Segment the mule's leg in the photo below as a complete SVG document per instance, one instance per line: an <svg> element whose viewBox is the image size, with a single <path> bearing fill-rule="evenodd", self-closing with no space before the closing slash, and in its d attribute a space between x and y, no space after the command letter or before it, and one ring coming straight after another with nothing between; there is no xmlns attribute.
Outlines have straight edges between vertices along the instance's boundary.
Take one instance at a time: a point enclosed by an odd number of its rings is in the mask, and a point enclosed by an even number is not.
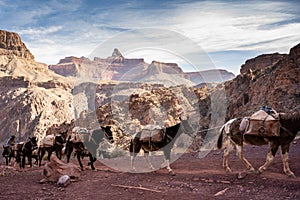
<svg viewBox="0 0 300 200"><path fill-rule="evenodd" d="M89 155L90 163L89 164L91 165L91 169L94 170L95 170L94 163L96 160L95 156L94 158L93 156L89 151L88 157Z"/></svg>
<svg viewBox="0 0 300 200"><path fill-rule="evenodd" d="M134 161L136 156L139 152L142 147L142 144L137 140L139 139L133 139L135 140L131 141L130 146L129 150L130 148L131 162L131 168L134 172L136 169L134 166Z"/></svg>
<svg viewBox="0 0 300 200"><path fill-rule="evenodd" d="M224 151L223 159L223 163L222 165L226 172L232 172L232 171L229 165L229 158L230 154L234 149L234 147L232 143L230 141Z"/></svg>
<svg viewBox="0 0 300 200"><path fill-rule="evenodd" d="M53 149L52 151L52 149L48 149L47 153L48 152L47 159L49 162L52 154Z"/></svg>
<svg viewBox="0 0 300 200"><path fill-rule="evenodd" d="M76 154L78 162L82 171L83 169L84 171L83 166L81 160L81 152L78 152L77 150Z"/></svg>
<svg viewBox="0 0 300 200"><path fill-rule="evenodd" d="M5 156L6 164L8 166L10 161L9 158L10 157Z"/></svg>
<svg viewBox="0 0 300 200"><path fill-rule="evenodd" d="M150 169L154 170L154 168L149 159L149 152L148 151L144 151L144 158Z"/></svg>
<svg viewBox="0 0 300 200"><path fill-rule="evenodd" d="M247 169L251 172L255 172L255 169L254 168L248 160L244 157L243 152L243 146L238 145L234 146L236 147L237 154L239 157L243 162Z"/></svg>
<svg viewBox="0 0 300 200"><path fill-rule="evenodd" d="M61 152L60 154L59 149L56 149L55 152L56 155L59 160L61 160Z"/></svg>
<svg viewBox="0 0 300 200"><path fill-rule="evenodd" d="M270 143L270 146L269 151L267 155L265 163L260 168L259 166L258 173L262 173L264 171L269 167L272 162L277 151L279 147L279 145L272 143Z"/></svg>
<svg viewBox="0 0 300 200"><path fill-rule="evenodd" d="M38 152L38 156L39 164L38 162L39 168L41 166L42 158L44 157L45 151L43 148L39 148Z"/></svg>
<svg viewBox="0 0 300 200"><path fill-rule="evenodd" d="M161 167L166 166L167 169L170 175L171 174L172 176L176 175L173 171L171 167L170 166L171 149L169 148L163 151L165 159L164 163L160 166L163 166Z"/></svg>
<svg viewBox="0 0 300 200"><path fill-rule="evenodd" d="M25 168L25 164L26 160L25 162L26 158L24 154L22 157L22 160L20 164L20 168Z"/></svg>
<svg viewBox="0 0 300 200"><path fill-rule="evenodd" d="M28 159L30 167L32 167L32 156L30 155L28 155Z"/></svg>
<svg viewBox="0 0 300 200"><path fill-rule="evenodd" d="M73 151L73 146L69 144L67 148L66 146L67 156L67 163L69 163L71 155Z"/></svg>
<svg viewBox="0 0 300 200"><path fill-rule="evenodd" d="M288 155L290 144L285 144L287 145L281 145L281 153L284 169L284 173L289 177L296 177L292 171L290 169L289 164L289 160Z"/></svg>
<svg viewBox="0 0 300 200"><path fill-rule="evenodd" d="M136 169L134 165L134 161L137 154L138 153L132 152L131 153L131 169L134 171L136 171Z"/></svg>

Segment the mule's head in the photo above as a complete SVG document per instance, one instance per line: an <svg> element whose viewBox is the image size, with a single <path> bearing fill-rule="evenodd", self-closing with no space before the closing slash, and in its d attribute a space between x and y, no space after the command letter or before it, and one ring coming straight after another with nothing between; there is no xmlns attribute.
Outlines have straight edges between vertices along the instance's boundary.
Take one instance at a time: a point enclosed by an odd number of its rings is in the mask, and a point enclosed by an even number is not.
<svg viewBox="0 0 300 200"><path fill-rule="evenodd" d="M3 145L3 150L2 155L3 157L8 156L11 154L12 150L13 149L9 146Z"/></svg>
<svg viewBox="0 0 300 200"><path fill-rule="evenodd" d="M111 126L104 126L106 127L102 126L101 127L101 128L105 136L109 141L110 143L114 143L113 134L111 130Z"/></svg>
<svg viewBox="0 0 300 200"><path fill-rule="evenodd" d="M37 144L38 140L37 137L33 136L35 137L29 137L29 139L31 143L33 149L36 148L37 148Z"/></svg>
<svg viewBox="0 0 300 200"><path fill-rule="evenodd" d="M299 130L300 132L300 112L298 111L299 112L285 113L279 113L279 115L280 125L286 129L287 129L291 132L296 135Z"/></svg>
<svg viewBox="0 0 300 200"><path fill-rule="evenodd" d="M61 135L57 135L56 137L55 135L55 144L58 145L63 146L64 142L65 142L63 137Z"/></svg>

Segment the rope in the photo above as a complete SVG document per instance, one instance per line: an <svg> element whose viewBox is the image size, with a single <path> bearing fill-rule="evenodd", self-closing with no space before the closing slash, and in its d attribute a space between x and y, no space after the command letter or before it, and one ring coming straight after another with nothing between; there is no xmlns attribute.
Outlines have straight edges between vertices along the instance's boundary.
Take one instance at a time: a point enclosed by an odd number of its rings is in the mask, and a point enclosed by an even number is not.
<svg viewBox="0 0 300 200"><path fill-rule="evenodd" d="M222 127L223 126L217 126L219 127L215 127L208 129L204 129L200 131L197 131L197 133L199 133L206 132L206 131L218 129Z"/></svg>

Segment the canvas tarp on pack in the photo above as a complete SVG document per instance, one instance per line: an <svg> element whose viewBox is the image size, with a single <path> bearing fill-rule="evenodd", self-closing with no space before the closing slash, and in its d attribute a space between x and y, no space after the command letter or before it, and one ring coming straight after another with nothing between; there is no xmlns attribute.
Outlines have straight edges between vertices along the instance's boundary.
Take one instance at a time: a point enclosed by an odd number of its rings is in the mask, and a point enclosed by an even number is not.
<svg viewBox="0 0 300 200"><path fill-rule="evenodd" d="M46 135L41 141L40 146L45 147L50 147L54 145L55 137L54 135Z"/></svg>
<svg viewBox="0 0 300 200"><path fill-rule="evenodd" d="M72 131L72 132L71 136L70 141L74 143L84 142L86 137L90 136L88 135L88 131L87 129L78 127L74 127Z"/></svg>
<svg viewBox="0 0 300 200"><path fill-rule="evenodd" d="M252 135L269 137L274 136L280 136L280 125L278 115L276 112L273 114L269 114L262 110L260 110L256 112L249 118L245 118L242 122L240 128L245 130L245 135ZM244 120L249 120L247 124L247 121Z"/></svg>

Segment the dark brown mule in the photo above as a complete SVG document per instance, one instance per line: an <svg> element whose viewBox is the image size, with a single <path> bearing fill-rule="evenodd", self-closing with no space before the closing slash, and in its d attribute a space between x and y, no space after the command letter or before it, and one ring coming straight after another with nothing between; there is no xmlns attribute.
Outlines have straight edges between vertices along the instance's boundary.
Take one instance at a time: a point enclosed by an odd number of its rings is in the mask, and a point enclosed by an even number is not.
<svg viewBox="0 0 300 200"><path fill-rule="evenodd" d="M2 155L5 159L6 161L6 165L9 165L10 161L11 163L11 158L14 158L15 156L15 152L13 148L14 147L8 146L3 145L3 151Z"/></svg>
<svg viewBox="0 0 300 200"><path fill-rule="evenodd" d="M146 162L150 165L148 166L153 169L153 167L149 161L148 159L149 157L149 152L156 151L160 150L163 151L165 159L165 163L169 172L172 175L176 175L173 171L170 166L171 150L173 147L176 140L180 135L180 134L184 132L190 135L194 133L194 130L187 120L182 120L181 122L173 126L165 128L160 130L160 132L163 132L163 136L161 140L159 141L155 141L155 142L150 139L146 142L145 139L141 139L142 131L137 133L131 141L130 144L129 151L130 149L131 159L131 166L132 170L135 170L134 164L134 160L136 156L140 151L142 149L143 149L145 157Z"/></svg>
<svg viewBox="0 0 300 200"><path fill-rule="evenodd" d="M107 126L105 127L101 127L101 129L95 129L90 131L86 130L82 132L82 136L84 137L88 137L90 138L83 141L75 142L71 140L71 136L69 136L66 142L66 146L65 153L67 156L67 162L71 161L70 160L71 155L74 150L79 164L82 170L83 170L83 165L81 161L84 157L89 157L90 161L87 165L90 165L92 170L95 170L94 163L96 160L97 152L96 152L99 146L99 145L105 137L109 140L110 144L114 142L113 137L111 130L111 126Z"/></svg>
<svg viewBox="0 0 300 200"><path fill-rule="evenodd" d="M217 145L219 149L224 148L223 166L226 171L231 172L231 168L229 167L228 160L231 151L235 148L239 157L244 163L248 170L254 172L255 170L248 160L244 157L243 152L243 143L254 145L264 145L269 144L269 150L266 159L265 163L258 169L258 173L261 173L267 169L272 162L277 151L280 146L281 148L283 165L285 174L290 177L295 177L294 173L290 169L288 159L288 155L291 142L292 142L300 129L300 112L296 112L289 114L281 113L279 114L280 126L280 136L268 137L257 136L251 135L244 135L240 130L240 125L242 118L233 119L224 124L220 130L220 134Z"/></svg>
<svg viewBox="0 0 300 200"><path fill-rule="evenodd" d="M33 151L37 148L37 138L35 137L29 137L27 141L15 144L16 157L16 161L20 164L20 168L25 168L25 161L26 157L27 157L30 167L32 167L32 155Z"/></svg>
<svg viewBox="0 0 300 200"><path fill-rule="evenodd" d="M57 135L54 137L54 141L53 145L49 146L40 146L38 149L38 154L39 166L41 166L42 159L44 156L47 151L47 160L50 161L50 158L53 152L55 152L57 157L60 159L61 159L62 155L62 151L66 140L64 135L68 134L66 133L65 133L61 135Z"/></svg>

